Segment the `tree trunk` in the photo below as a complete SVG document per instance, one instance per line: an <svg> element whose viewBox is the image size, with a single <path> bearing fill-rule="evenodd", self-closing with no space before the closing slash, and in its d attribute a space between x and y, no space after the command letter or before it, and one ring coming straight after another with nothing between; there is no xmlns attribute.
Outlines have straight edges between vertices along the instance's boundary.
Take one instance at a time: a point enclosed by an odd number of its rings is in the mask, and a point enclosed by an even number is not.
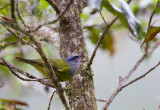
<svg viewBox="0 0 160 110"><path fill-rule="evenodd" d="M78 73L79 74L75 76L72 81L71 81L66 85L67 89L66 93L67 93L69 99L69 103L71 108L71 110L96 110L97 108L95 94L94 89L94 85L92 76L92 72L90 69L86 69L86 65L88 61L88 56L85 45L81 23L81 19L80 14L81 16L81 11L85 2L82 0L74 0L69 8L65 13L59 20L58 25L60 37L60 53L62 58L66 58L71 56L74 55L78 55L83 54L84 56L82 59L82 63ZM60 10L63 10L67 5L70 0L62 0L64 1L59 0L55 0L55 4L56 3Z"/></svg>

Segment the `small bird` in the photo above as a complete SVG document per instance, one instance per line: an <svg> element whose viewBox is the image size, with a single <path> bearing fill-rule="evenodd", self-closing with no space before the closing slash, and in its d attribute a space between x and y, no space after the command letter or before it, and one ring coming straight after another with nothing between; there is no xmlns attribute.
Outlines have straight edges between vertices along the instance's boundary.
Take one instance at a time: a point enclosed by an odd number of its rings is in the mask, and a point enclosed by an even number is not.
<svg viewBox="0 0 160 110"><path fill-rule="evenodd" d="M55 72L56 75L58 79L58 81L62 82L67 81L72 79L74 75L76 75L80 65L80 62L82 55L74 55L76 56L72 56L66 59L67 60L61 59L49 59L49 61L52 67ZM46 68L44 63L42 59L26 59L18 57L16 57L16 60L19 61L29 64L35 67L44 77L48 77L49 76L49 72L47 68Z"/></svg>

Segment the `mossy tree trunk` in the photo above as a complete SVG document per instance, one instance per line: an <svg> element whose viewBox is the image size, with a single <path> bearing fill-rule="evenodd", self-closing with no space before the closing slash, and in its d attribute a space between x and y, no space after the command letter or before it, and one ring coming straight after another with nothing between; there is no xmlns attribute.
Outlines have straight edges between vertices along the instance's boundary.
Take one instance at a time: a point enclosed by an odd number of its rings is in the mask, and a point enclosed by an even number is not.
<svg viewBox="0 0 160 110"><path fill-rule="evenodd" d="M83 54L84 56L82 60L82 63L78 73L73 79L73 80L68 83L67 82L68 89L68 93L69 103L72 110L96 110L97 108L95 95L94 88L94 84L92 76L91 70L86 69L86 65L88 61L88 55L86 49L86 47L83 35L81 20L81 17L80 17L83 6L85 2L86 1L80 0L73 0L72 4L62 17L60 18L58 22L58 26L60 37L60 53L62 58L66 58L72 56L72 55L76 55ZM59 7L60 10L63 10L66 6L68 4L69 0L64 0L63 2L60 0L55 0L55 4Z"/></svg>

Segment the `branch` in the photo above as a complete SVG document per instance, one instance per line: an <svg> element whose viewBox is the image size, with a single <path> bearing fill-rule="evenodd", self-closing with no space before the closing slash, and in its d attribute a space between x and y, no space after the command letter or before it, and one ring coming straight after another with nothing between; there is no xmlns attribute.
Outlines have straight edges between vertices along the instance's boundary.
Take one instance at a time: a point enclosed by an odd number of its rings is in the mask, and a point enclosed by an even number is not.
<svg viewBox="0 0 160 110"><path fill-rule="evenodd" d="M119 17L117 16L115 16L111 22L107 25L106 26L103 33L102 34L96 45L94 50L92 54L90 59L89 60L88 65L89 69L91 65L95 56L98 49L101 43L105 37L111 27ZM127 3L129 3L133 0L128 0Z"/></svg>
<svg viewBox="0 0 160 110"><path fill-rule="evenodd" d="M108 101L104 107L103 109L106 110L107 110L107 109L111 103L118 94L118 92L119 94L121 90L130 85L139 80L143 78L147 75L152 71L157 68L160 64L160 62L157 63L157 64L145 73L142 75L138 77L126 84L123 84L127 81L124 82L123 79L119 84L117 88L114 92L110 97Z"/></svg>
<svg viewBox="0 0 160 110"><path fill-rule="evenodd" d="M24 27L28 27L22 18L19 11L18 0L16 0L16 11L19 18L21 22L24 26Z"/></svg>
<svg viewBox="0 0 160 110"><path fill-rule="evenodd" d="M96 101L103 102L107 103L108 101L101 99L96 99Z"/></svg>
<svg viewBox="0 0 160 110"><path fill-rule="evenodd" d="M7 62L7 65L6 65L6 63L3 62L0 62L1 65L9 67L13 70L20 73L21 74L27 77L30 78L29 80L27 79L28 82L30 80L30 81L36 81L47 86L55 88L55 86L51 82L47 81L44 80L44 78L42 79L42 78L38 78L30 74L30 73L25 72L20 68L8 62ZM6 61L5 61L6 62ZM8 65L8 66L7 66ZM21 79L22 79L22 78Z"/></svg>
<svg viewBox="0 0 160 110"><path fill-rule="evenodd" d="M26 32L27 37L28 35L32 41L33 41L37 48L37 51L41 57L44 62L45 65L48 70L49 70L50 74L49 74L52 79L53 83L55 86L55 87L57 90L59 94L59 96L62 102L66 108L66 110L69 110L68 103L67 105L66 99L63 92L62 93L63 89L61 85L57 80L56 74L55 73L51 65L44 52L40 41L33 36L31 36L33 35L29 33L27 34Z"/></svg>
<svg viewBox="0 0 160 110"><path fill-rule="evenodd" d="M53 24L59 20L64 14L68 9L74 0L70 0L70 1L67 5L65 9L62 11L61 12L57 17L55 17L57 18L52 21L50 21L47 23L40 24L35 30L27 31L30 32L34 32L41 28L41 27L46 25Z"/></svg>
<svg viewBox="0 0 160 110"><path fill-rule="evenodd" d="M123 86L122 86L121 90L126 87L141 79L145 77L147 75L152 71L157 68L160 64L160 60L157 64L145 73L142 75L136 78Z"/></svg>
<svg viewBox="0 0 160 110"><path fill-rule="evenodd" d="M50 106L54 95L56 92L57 91L54 91L51 96L50 99L49 103L48 108L47 110L50 110Z"/></svg>
<svg viewBox="0 0 160 110"><path fill-rule="evenodd" d="M141 46L142 47L146 40L147 35L151 26L151 23L154 15L157 9L159 4L159 0L158 0L156 6L149 19L149 21L147 31L145 38L142 43ZM147 45L146 47L148 47ZM148 43L147 44L148 46ZM146 48L146 50L147 50L147 49Z"/></svg>
<svg viewBox="0 0 160 110"><path fill-rule="evenodd" d="M99 12L103 20L107 27L107 25L108 25L104 17L103 16L101 11Z"/></svg>
<svg viewBox="0 0 160 110"><path fill-rule="evenodd" d="M15 0L10 0L11 4L10 2L11 8L11 18L17 23L16 17L15 14L15 5L14 7L15 3Z"/></svg>
<svg viewBox="0 0 160 110"><path fill-rule="evenodd" d="M135 70L136 72L136 70L139 66L149 54L151 54L160 44L160 39L158 39L158 41L154 43L154 45L148 50L146 54L143 55L131 69L128 73L125 78L123 78L121 82L119 84L117 88L114 92L110 97L108 100L108 101L104 107L104 110L106 110L109 106L116 96L121 90L125 83L126 81L127 83L127 81L133 73Z"/></svg>
<svg viewBox="0 0 160 110"><path fill-rule="evenodd" d="M158 110L160 110L160 106L159 104Z"/></svg>
<svg viewBox="0 0 160 110"><path fill-rule="evenodd" d="M57 6L57 4L56 6L52 0L46 0L52 7L58 15L60 12L60 11Z"/></svg>

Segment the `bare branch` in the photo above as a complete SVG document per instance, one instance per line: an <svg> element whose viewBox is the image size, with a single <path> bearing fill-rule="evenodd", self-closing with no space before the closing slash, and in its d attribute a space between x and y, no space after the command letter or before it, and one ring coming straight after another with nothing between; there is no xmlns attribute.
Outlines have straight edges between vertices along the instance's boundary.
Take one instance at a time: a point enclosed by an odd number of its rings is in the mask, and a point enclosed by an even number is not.
<svg viewBox="0 0 160 110"><path fill-rule="evenodd" d="M49 103L48 108L47 110L50 110L51 103L54 95L56 92L57 91L54 91L51 96L50 99Z"/></svg>
<svg viewBox="0 0 160 110"><path fill-rule="evenodd" d="M15 110L18 110L14 102L12 103L13 105Z"/></svg>
<svg viewBox="0 0 160 110"><path fill-rule="evenodd" d="M139 80L143 78L147 75L152 71L157 68L160 64L160 62L157 63L157 64L145 73L142 75L136 78L123 86L122 86L121 90L122 89L130 85Z"/></svg>
<svg viewBox="0 0 160 110"><path fill-rule="evenodd" d="M106 110L107 110L107 109L116 96L120 93L121 90L133 83L143 78L157 67L160 65L160 62L157 63L157 64L145 73L141 76L137 78L126 84L124 83L127 81L121 81L118 86L116 90L114 92L110 97L108 101L104 107L103 109Z"/></svg>
<svg viewBox="0 0 160 110"><path fill-rule="evenodd" d="M11 4L10 2L11 8L11 17L15 22L16 24L17 22L15 14L15 0L10 0Z"/></svg>
<svg viewBox="0 0 160 110"><path fill-rule="evenodd" d="M57 6L57 4L56 6L52 0L46 0L52 7L58 15L60 12L60 11Z"/></svg>
<svg viewBox="0 0 160 110"><path fill-rule="evenodd" d="M26 81L36 81L47 86L52 87L52 88L55 88L55 86L50 81L45 81L44 79L46 79L46 78L38 78L30 74L30 73L25 72L20 68L8 62L7 62L7 65L6 65L6 63L3 62L0 62L1 65L3 65L3 66L7 66L7 67L9 66L13 70L20 73L21 74L31 79L27 79ZM22 77L21 79L23 79ZM23 81L25 81L24 79ZM7 66L7 65L9 65ZM14 72L15 73L15 72Z"/></svg>
<svg viewBox="0 0 160 110"><path fill-rule="evenodd" d="M107 25L108 25L104 17L103 16L101 11L99 12L103 20L107 27Z"/></svg>
<svg viewBox="0 0 160 110"><path fill-rule="evenodd" d="M144 60L147 56L147 55L152 53L159 45L160 44L160 40L159 38L157 42L155 42L155 43L148 51L147 53L143 55L131 69L126 76L126 77L122 79L122 80L119 84L117 88L114 92L110 97L108 100L108 101L105 106L104 109L105 110L106 110L117 95L122 89L125 84L130 77L133 73L135 70L136 72L137 67L139 67L139 66Z"/></svg>
<svg viewBox="0 0 160 110"><path fill-rule="evenodd" d="M49 73L50 77L52 77L53 84L54 84L56 89L57 89L58 94L59 92L59 96L62 102L66 108L66 110L69 110L68 103L67 105L66 99L63 92L62 93L63 89L61 85L57 80L57 77L50 63L45 54L40 41L33 36L31 36L33 35L29 33L27 34L26 32L27 36L29 36L32 41L33 41L37 48L37 51L41 57L44 62L45 65L48 69L50 73L50 75Z"/></svg>
<svg viewBox="0 0 160 110"><path fill-rule="evenodd" d="M22 18L19 11L18 0L16 0L16 11L19 18L21 22L24 26L24 27L28 27L25 23L25 22Z"/></svg>
<svg viewBox="0 0 160 110"><path fill-rule="evenodd" d="M160 106L159 104L158 110L160 110Z"/></svg>
<svg viewBox="0 0 160 110"><path fill-rule="evenodd" d="M96 99L96 101L103 102L107 103L108 101L101 99Z"/></svg>
<svg viewBox="0 0 160 110"><path fill-rule="evenodd" d="M59 20L64 14L68 9L74 0L70 0L70 1L64 10L57 16L55 20L47 22L48 23L40 24L35 30L27 31L30 32L34 32L41 28L41 27L46 25L53 24Z"/></svg>
<svg viewBox="0 0 160 110"><path fill-rule="evenodd" d="M112 19L111 23L108 24L105 28L104 33L103 31L102 35L98 41L92 54L90 60L89 58L88 67L90 67L92 63L98 49L101 43L105 37L108 32L110 28L118 18L118 16L115 16L113 20Z"/></svg>
<svg viewBox="0 0 160 110"><path fill-rule="evenodd" d="M141 47L142 47L146 40L146 37L147 37L148 32L151 26L151 23L154 15L159 5L159 0L157 1L157 3L153 12L152 13L149 19L148 28L147 28L147 33L146 33L146 36L143 42L142 42ZM146 45L148 45L148 43ZM148 47L148 46L145 46ZM147 49L146 49L147 50ZM146 52L147 52L147 51Z"/></svg>

